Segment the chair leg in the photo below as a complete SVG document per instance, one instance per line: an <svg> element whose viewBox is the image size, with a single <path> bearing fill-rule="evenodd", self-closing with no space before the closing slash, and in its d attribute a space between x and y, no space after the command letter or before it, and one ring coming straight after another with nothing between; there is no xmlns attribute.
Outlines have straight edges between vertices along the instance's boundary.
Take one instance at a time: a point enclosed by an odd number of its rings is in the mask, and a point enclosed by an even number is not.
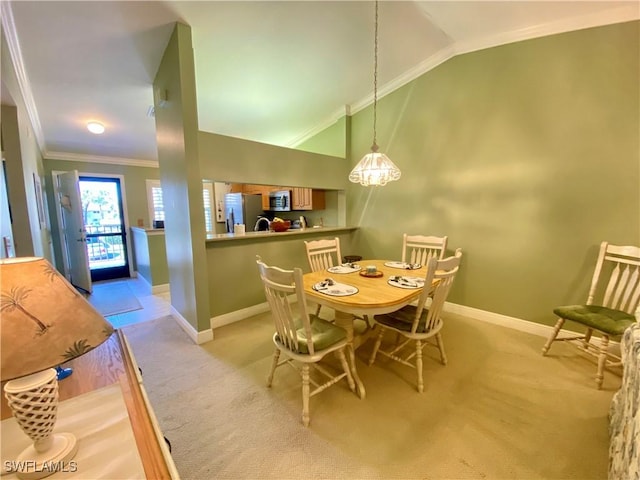
<svg viewBox="0 0 640 480"><path fill-rule="evenodd" d="M437 345L439 349L441 356L441 362L443 365L447 365L448 361L444 348L443 340L441 335L442 334L438 333L435 338L436 338Z"/></svg>
<svg viewBox="0 0 640 480"><path fill-rule="evenodd" d="M608 335L602 334L601 341L599 350L598 363L598 367L596 377L597 388L600 390L602 387L604 375L604 369L606 362L609 339Z"/></svg>
<svg viewBox="0 0 640 480"><path fill-rule="evenodd" d="M355 383L352 376L351 371L346 360L346 357L344 353L344 349L336 351L336 355L337 355L341 364L346 375L349 386L351 391L355 393Z"/></svg>
<svg viewBox="0 0 640 480"><path fill-rule="evenodd" d="M559 318L555 325L551 335L550 336L544 346L542 350L542 355L545 356L548 352L550 348L551 345L556 338L565 321L563 318Z"/></svg>
<svg viewBox="0 0 640 480"><path fill-rule="evenodd" d="M418 385L418 389L419 393L423 393L424 389L423 372L422 344L421 340L416 340L416 365Z"/></svg>
<svg viewBox="0 0 640 480"><path fill-rule="evenodd" d="M267 387L270 387L272 383L274 375L275 370L276 370L279 359L280 353L280 349L276 348L273 355L272 365L267 381Z"/></svg>
<svg viewBox="0 0 640 480"><path fill-rule="evenodd" d="M303 404L302 421L304 426L308 427L310 421L309 406L310 388L309 365L305 363L302 366L302 396Z"/></svg>
<svg viewBox="0 0 640 480"><path fill-rule="evenodd" d="M381 327L380 327L380 331L376 339L373 350L370 357L368 364L370 366L374 363L377 353L381 344L382 340L385 330L385 328Z"/></svg>
<svg viewBox="0 0 640 480"><path fill-rule="evenodd" d="M591 340L593 333L593 329L589 328L587 328L583 342L583 346L586 351L587 349L588 351Z"/></svg>
<svg viewBox="0 0 640 480"><path fill-rule="evenodd" d="M321 305L319 304L318 303L315 314L317 318L318 316L319 318L319 314L321 309Z"/></svg>

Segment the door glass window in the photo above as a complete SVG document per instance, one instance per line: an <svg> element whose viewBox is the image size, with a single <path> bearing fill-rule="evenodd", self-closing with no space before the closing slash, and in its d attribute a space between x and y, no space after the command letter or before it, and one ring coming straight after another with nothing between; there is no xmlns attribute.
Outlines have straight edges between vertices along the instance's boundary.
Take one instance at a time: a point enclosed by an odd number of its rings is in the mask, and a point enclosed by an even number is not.
<svg viewBox="0 0 640 480"><path fill-rule="evenodd" d="M92 280L100 280L128 276L128 263L124 233L125 233L125 225L123 213L123 204L119 180L115 178L80 176L79 186L86 237L86 244Z"/></svg>

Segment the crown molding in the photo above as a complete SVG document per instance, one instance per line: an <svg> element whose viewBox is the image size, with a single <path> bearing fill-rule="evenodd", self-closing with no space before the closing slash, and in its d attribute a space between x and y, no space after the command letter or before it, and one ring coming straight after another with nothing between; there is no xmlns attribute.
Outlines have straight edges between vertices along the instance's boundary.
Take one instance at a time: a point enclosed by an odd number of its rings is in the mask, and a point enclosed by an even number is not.
<svg viewBox="0 0 640 480"><path fill-rule="evenodd" d="M456 54L452 46L446 46L401 75L383 85L378 91L378 100L381 98L405 85L450 59ZM357 113L373 103L374 99L373 93L350 107L352 114Z"/></svg>
<svg viewBox="0 0 640 480"><path fill-rule="evenodd" d="M66 152L56 152L48 151L43 154L44 160L58 160L88 163L94 163L142 167L153 168L159 168L159 162L152 160L146 160L127 158L115 157L92 155L78 154Z"/></svg>
<svg viewBox="0 0 640 480"><path fill-rule="evenodd" d="M450 59L458 55L531 39L590 28L632 21L640 19L640 4L632 2L627 6L614 8L607 11L568 19L560 20L490 36L467 42L455 42L443 48L430 57L398 77L383 85L378 92L378 99L405 85ZM295 147L330 126L346 114L342 109L335 112L323 122L288 143L291 148ZM357 113L373 103L373 93L351 106L349 115Z"/></svg>
<svg viewBox="0 0 640 480"><path fill-rule="evenodd" d="M457 42L453 45L456 55L462 54L522 41L548 36L591 28L633 21L640 19L640 4L635 2L626 6L615 8L602 12L549 22L524 28L487 36L467 42Z"/></svg>
<svg viewBox="0 0 640 480"><path fill-rule="evenodd" d="M2 27L9 51L21 95L35 135L40 151L45 151L45 141L39 117L26 71L23 60L10 2L2 1L0 5Z"/></svg>
<svg viewBox="0 0 640 480"><path fill-rule="evenodd" d="M337 110L323 121L291 140L282 145L289 148L294 148L296 147L305 141L329 127L345 116L350 116L352 113L350 105L345 105L345 106Z"/></svg>

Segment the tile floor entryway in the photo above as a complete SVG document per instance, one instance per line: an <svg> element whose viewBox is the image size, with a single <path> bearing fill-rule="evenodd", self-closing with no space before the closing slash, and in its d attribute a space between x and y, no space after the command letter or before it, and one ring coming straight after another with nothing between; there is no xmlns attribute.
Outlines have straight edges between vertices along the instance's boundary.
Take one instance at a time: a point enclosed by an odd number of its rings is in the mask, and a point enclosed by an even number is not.
<svg viewBox="0 0 640 480"><path fill-rule="evenodd" d="M144 308L124 313L105 316L106 319L112 324L114 328L119 328L124 326L156 319L165 316L170 315L170 292L152 294L150 287L145 281L137 278L130 278L99 282L95 282L94 285L101 285L101 294L109 295L108 285L117 283L126 282L142 306Z"/></svg>

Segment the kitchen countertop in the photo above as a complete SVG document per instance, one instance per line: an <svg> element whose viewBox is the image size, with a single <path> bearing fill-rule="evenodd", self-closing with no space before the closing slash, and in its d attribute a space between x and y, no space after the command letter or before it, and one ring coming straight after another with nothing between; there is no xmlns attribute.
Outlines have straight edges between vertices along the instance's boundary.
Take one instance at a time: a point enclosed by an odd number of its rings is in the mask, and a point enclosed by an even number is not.
<svg viewBox="0 0 640 480"><path fill-rule="evenodd" d="M243 234L238 234L230 233L207 235L206 239L207 243L211 242L248 240L257 239L276 239L286 237L293 235L318 234L322 234L336 232L353 231L359 227L325 227L315 227L300 229L290 229L284 232L264 231L250 231Z"/></svg>

